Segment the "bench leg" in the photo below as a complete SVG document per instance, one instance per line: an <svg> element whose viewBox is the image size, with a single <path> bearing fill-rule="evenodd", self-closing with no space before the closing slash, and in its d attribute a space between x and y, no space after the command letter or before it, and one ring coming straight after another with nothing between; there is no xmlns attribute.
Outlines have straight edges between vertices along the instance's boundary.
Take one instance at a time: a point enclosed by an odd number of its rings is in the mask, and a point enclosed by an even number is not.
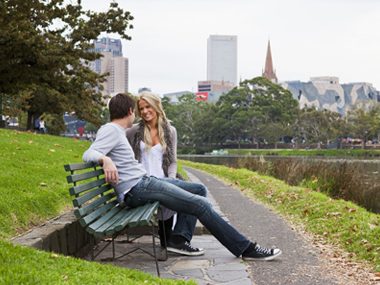
<svg viewBox="0 0 380 285"><path fill-rule="evenodd" d="M153 253L155 260L156 268L158 277L160 277L160 273L158 263L156 248L155 235L156 235L155 228L154 224L152 224L152 237L153 249Z"/></svg>

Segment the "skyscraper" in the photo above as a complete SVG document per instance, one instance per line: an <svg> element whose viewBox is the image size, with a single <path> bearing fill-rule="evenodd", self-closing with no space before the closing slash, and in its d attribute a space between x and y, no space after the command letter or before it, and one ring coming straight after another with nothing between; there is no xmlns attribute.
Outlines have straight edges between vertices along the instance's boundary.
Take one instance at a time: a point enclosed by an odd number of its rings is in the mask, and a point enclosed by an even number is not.
<svg viewBox="0 0 380 285"><path fill-rule="evenodd" d="M207 80L220 81L226 81L230 82L235 85L237 84L237 36L231 35L210 35L207 42Z"/></svg>
<svg viewBox="0 0 380 285"><path fill-rule="evenodd" d="M117 56L123 56L122 51L122 44L120 39L114 39L106 37L102 37L104 38L97 39L95 42L95 51L98 52L112 52L112 55L116 57Z"/></svg>
<svg viewBox="0 0 380 285"><path fill-rule="evenodd" d="M103 84L104 89L102 92L104 96L110 95L114 95L118 93L123 93L128 92L129 76L129 67L128 58L123 57L122 48L122 44L120 39L113 39L108 37L96 40L94 44L95 51L100 53L104 56L98 59L90 65L91 69L100 74L108 72L109 74Z"/></svg>

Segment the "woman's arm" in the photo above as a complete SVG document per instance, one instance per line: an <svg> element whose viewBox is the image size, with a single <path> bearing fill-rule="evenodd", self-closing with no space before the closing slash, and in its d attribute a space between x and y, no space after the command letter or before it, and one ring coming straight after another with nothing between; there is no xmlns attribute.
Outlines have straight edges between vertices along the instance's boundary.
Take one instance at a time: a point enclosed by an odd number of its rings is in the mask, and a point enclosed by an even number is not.
<svg viewBox="0 0 380 285"><path fill-rule="evenodd" d="M168 177L171 178L176 178L177 170L177 132L175 128L175 127L172 126L170 127L172 140L173 152L173 159L171 163L168 168Z"/></svg>

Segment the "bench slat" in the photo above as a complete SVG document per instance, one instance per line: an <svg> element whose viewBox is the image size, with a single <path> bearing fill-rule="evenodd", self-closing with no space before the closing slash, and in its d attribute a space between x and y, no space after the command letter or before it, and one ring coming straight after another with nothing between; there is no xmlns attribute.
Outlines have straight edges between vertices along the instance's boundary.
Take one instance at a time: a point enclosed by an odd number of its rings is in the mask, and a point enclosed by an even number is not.
<svg viewBox="0 0 380 285"><path fill-rule="evenodd" d="M104 169L100 169L96 170L84 173L79 174L75 174L67 176L67 179L68 183L72 183L84 180L102 175L104 173L103 170Z"/></svg>
<svg viewBox="0 0 380 285"><path fill-rule="evenodd" d="M101 216L107 213L107 211L108 211L116 206L118 202L115 199L114 201L107 203L107 204L100 207L91 213L84 217L80 219L80 224L85 227L93 222Z"/></svg>
<svg viewBox="0 0 380 285"><path fill-rule="evenodd" d="M146 207L147 205L146 209L141 217L138 218L140 219L131 219L131 220L128 225L128 227L133 227L143 225L148 225L150 222L153 215L157 209L159 205L159 202L155 202L154 204L147 204Z"/></svg>
<svg viewBox="0 0 380 285"><path fill-rule="evenodd" d="M92 188L106 184L105 180L103 177L102 179L98 179L87 183L71 187L69 190L70 191L70 195L76 195L81 193Z"/></svg>
<svg viewBox="0 0 380 285"><path fill-rule="evenodd" d="M123 208L123 209L110 219L95 231L97 235L104 233L102 234L108 235L106 236L112 235L116 232L115 230L115 226L113 226L119 222L117 221L119 221L133 214L128 208Z"/></svg>
<svg viewBox="0 0 380 285"><path fill-rule="evenodd" d="M133 208L125 208L125 209L122 214L125 214L122 216L120 216L118 220L117 220L111 225L107 228L106 233L107 235L111 235L115 232L117 232L116 227L120 224L124 222L125 224L129 224L129 221L135 218L135 217L139 217L142 216L144 210L145 210L144 206L139 206L141 207ZM119 229L122 230L123 228Z"/></svg>
<svg viewBox="0 0 380 285"><path fill-rule="evenodd" d="M74 199L73 198L73 203L75 207L79 207L81 206L88 201L101 194L105 192L110 190L111 187L108 185L104 185L104 186L94 189L81 196Z"/></svg>
<svg viewBox="0 0 380 285"><path fill-rule="evenodd" d="M142 219L145 221L140 221L143 223L141 224L147 225L151 219L153 217L152 216L158 208L159 206L159 202L155 202L152 204L147 204L139 208L144 207L144 214L142 215ZM133 219L133 216L131 216L123 220L120 220L115 226L115 231L117 232L123 230L126 226L131 227L133 227L134 226L130 224L132 219ZM136 222L135 225L136 226L137 226Z"/></svg>
<svg viewBox="0 0 380 285"><path fill-rule="evenodd" d="M87 162L89 163L77 163L65 165L64 166L65 171L73 171L85 169L90 168L94 168L92 167L98 166L98 164L91 162Z"/></svg>
<svg viewBox="0 0 380 285"><path fill-rule="evenodd" d="M80 208L75 209L74 213L77 218L79 219L86 215L91 213L93 211L99 206L103 204L107 201L116 196L117 195L113 192L110 192L103 196L98 199L95 200L89 204L84 206Z"/></svg>
<svg viewBox="0 0 380 285"><path fill-rule="evenodd" d="M120 207L114 207L104 215L94 222L87 227L87 229L90 233L95 234L96 230L100 227L105 223L107 223L109 219L110 219L122 210ZM102 208L104 208L103 206Z"/></svg>

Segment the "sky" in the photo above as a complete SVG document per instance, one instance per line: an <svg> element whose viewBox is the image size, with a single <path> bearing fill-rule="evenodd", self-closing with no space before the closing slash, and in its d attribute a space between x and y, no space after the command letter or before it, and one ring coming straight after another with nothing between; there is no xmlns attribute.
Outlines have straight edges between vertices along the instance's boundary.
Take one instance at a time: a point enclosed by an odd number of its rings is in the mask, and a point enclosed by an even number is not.
<svg viewBox="0 0 380 285"><path fill-rule="evenodd" d="M154 92L160 94L181 91L197 92L197 81L206 80L207 62L207 38L211 35L236 35L238 39L238 79L244 80L260 76L264 67L267 45L270 39L274 67L279 81L300 80L304 82L315 76L339 76L340 83L359 82L368 82L373 84L376 89L380 91L380 1L376 0L200 0L117 0L119 6L134 16L132 23L135 28L128 33L133 37L131 41L122 40L123 48L123 55L129 59L129 92L136 93L140 87L149 87ZM82 0L83 9L97 11L106 11L111 1L105 0ZM111 34L110 37L121 38Z"/></svg>

